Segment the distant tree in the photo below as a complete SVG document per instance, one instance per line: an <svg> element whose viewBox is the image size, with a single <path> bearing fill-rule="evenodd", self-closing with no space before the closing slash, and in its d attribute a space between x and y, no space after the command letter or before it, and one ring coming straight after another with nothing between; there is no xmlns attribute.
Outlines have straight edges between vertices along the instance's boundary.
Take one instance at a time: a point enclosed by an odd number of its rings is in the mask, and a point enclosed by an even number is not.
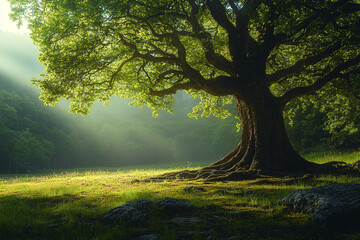
<svg viewBox="0 0 360 240"><path fill-rule="evenodd" d="M213 177L223 177L239 170L308 171L316 166L308 162L295 152L289 141L284 128L283 111L288 102L300 97L307 101L313 99L308 95L319 93L325 101L332 95L347 95L359 104L354 95L359 93L360 62L360 4L358 0L277 0L273 1L259 0L135 0L117 1L113 0L68 1L12 0L12 18L20 23L24 18L29 24L31 37L40 49L40 60L47 67L41 78L32 81L41 89L41 99L47 104L53 105L62 98L71 100L70 108L72 112L86 114L95 100L108 101L115 95L134 99L134 104L141 106L145 104L155 112L160 109L172 110L173 94L180 90L185 90L195 98L200 98L200 104L194 108L193 115L226 117L231 114L221 107L235 100L241 124L241 142L227 155L216 163L199 171L183 173L184 176Z"/></svg>

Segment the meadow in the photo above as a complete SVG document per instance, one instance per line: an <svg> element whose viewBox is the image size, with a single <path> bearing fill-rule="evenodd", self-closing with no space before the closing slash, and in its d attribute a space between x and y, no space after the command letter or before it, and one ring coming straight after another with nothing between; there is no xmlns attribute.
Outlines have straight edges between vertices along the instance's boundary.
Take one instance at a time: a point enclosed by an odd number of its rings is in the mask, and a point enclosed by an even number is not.
<svg viewBox="0 0 360 240"><path fill-rule="evenodd" d="M167 166L146 166L128 167L120 169L88 169L62 170L25 175L0 175L0 239L103 239L130 239L138 233L139 229L125 224L112 225L101 221L108 210L125 203L143 199L154 200L169 197L186 200L200 208L218 212L223 218L218 221L206 223L206 219L196 227L200 230L207 228L214 229L211 239L222 239L222 233L230 233L240 239L327 239L328 235L323 230L310 221L307 214L294 211L285 206L277 204L277 200L296 190L326 185L335 182L355 182L360 183L360 176L346 175L325 175L317 176L309 180L269 184L252 184L257 180L205 183L201 180L193 181L179 179L171 181L129 183L134 179L143 179L171 171L196 168L197 163L192 163L174 169ZM360 159L360 151L351 153L335 154L312 154L307 158L317 162L326 162L340 159L350 163ZM161 239L176 239L174 227L156 223L151 225L151 231L160 234ZM331 236L337 239L360 239L360 231L336 232ZM206 192L188 192L183 189L188 186L196 186L205 188ZM193 239L202 239L195 234ZM234 212L238 214L229 214Z"/></svg>

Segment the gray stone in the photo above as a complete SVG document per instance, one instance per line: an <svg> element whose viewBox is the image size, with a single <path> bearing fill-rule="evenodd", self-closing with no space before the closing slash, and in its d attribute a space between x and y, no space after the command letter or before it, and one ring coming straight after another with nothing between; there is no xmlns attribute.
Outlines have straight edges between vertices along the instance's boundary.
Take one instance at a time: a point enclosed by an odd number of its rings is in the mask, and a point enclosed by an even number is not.
<svg viewBox="0 0 360 240"><path fill-rule="evenodd" d="M149 234L147 235L143 235L135 238L132 240L157 240L159 239L159 235L157 234Z"/></svg>
<svg viewBox="0 0 360 240"><path fill-rule="evenodd" d="M188 217L190 218L182 217L178 217L171 219L170 222L177 225L182 226L192 226L200 222L200 219L197 217Z"/></svg>
<svg viewBox="0 0 360 240"><path fill-rule="evenodd" d="M228 211L227 213L230 215L236 215L240 214L240 211Z"/></svg>
<svg viewBox="0 0 360 240"><path fill-rule="evenodd" d="M181 214L189 212L196 209L194 206L182 200L169 198L165 198L154 201L148 200L139 200L136 202L131 203L127 203L118 207L109 210L104 217L105 222L115 223L124 222L130 224L138 226L147 226L150 222L151 217L150 215L151 209L155 207L159 212L160 214L165 215L170 217L177 214Z"/></svg>
<svg viewBox="0 0 360 240"><path fill-rule="evenodd" d="M235 236L230 236L232 237L227 238L227 240L238 240L239 238Z"/></svg>
<svg viewBox="0 0 360 240"><path fill-rule="evenodd" d="M168 216L172 216L176 215L180 213L185 213L190 212L196 209L193 205L185 201L177 199L169 198L163 198L165 199L161 199L154 201L155 206L159 209L162 214L166 214Z"/></svg>
<svg viewBox="0 0 360 240"><path fill-rule="evenodd" d="M109 222L116 223L122 222L126 222L130 224L143 225L147 225L149 221L149 215L148 211L152 205L152 201L150 200L139 200L139 201L132 203L127 203L118 207L109 210L105 216L104 219Z"/></svg>
<svg viewBox="0 0 360 240"><path fill-rule="evenodd" d="M178 230L177 235L180 239L193 239L194 235L195 235L194 231L179 231Z"/></svg>
<svg viewBox="0 0 360 240"><path fill-rule="evenodd" d="M53 224L49 224L48 227L51 228L55 228L61 226L57 223L51 223Z"/></svg>
<svg viewBox="0 0 360 240"><path fill-rule="evenodd" d="M176 232L179 239L194 239L195 236L200 237L200 239L212 239L211 236L209 236L210 233L206 231L178 231ZM196 237L195 239L197 239Z"/></svg>
<svg viewBox="0 0 360 240"><path fill-rule="evenodd" d="M297 210L310 213L310 218L326 227L332 228L335 227L349 227L360 226L359 216L360 216L360 183L335 183L324 187L320 187L304 190L294 191L278 202L289 206Z"/></svg>
<svg viewBox="0 0 360 240"><path fill-rule="evenodd" d="M57 219L55 222L48 225L50 228L54 228L58 227L62 224L68 223L70 220L71 219ZM55 214L55 216L58 216L58 214Z"/></svg>

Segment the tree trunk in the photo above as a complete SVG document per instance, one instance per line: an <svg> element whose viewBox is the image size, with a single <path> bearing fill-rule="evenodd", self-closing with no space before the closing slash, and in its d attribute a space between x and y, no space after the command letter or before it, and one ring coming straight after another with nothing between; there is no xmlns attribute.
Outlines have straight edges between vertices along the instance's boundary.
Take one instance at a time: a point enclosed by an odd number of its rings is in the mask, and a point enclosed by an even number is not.
<svg viewBox="0 0 360 240"><path fill-rule="evenodd" d="M310 172L315 165L302 158L293 148L289 140L285 129L283 115L283 107L279 98L273 96L267 86L260 87L253 84L255 87L246 89L233 96L236 103L241 124L241 142L228 154L223 158L211 165L195 171L184 171L175 173L165 174L165 178L171 177L190 178L202 178L208 180L237 180L254 178L260 174L286 174Z"/></svg>
<svg viewBox="0 0 360 240"><path fill-rule="evenodd" d="M301 157L293 148L286 134L281 106L277 102L275 97L271 97L259 99L255 98L253 102L247 103L234 95L241 122L241 141L230 153L220 160L209 167L214 169L230 171L247 170L264 170L274 172L289 172L304 171L308 170L311 164Z"/></svg>

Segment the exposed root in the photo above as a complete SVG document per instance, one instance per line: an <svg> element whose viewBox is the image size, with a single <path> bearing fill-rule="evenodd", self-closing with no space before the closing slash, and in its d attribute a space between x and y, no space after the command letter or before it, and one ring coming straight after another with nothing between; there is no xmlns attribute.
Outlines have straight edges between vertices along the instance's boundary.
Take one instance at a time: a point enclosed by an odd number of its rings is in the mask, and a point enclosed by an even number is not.
<svg viewBox="0 0 360 240"><path fill-rule="evenodd" d="M239 181L246 180L262 179L253 184L264 184L291 183L299 180L303 181L311 179L316 175L325 174L331 174L335 175L346 174L360 174L360 170L352 166L352 164L347 164L343 162L330 162L323 164L310 164L311 168L304 169L301 171L275 171L253 170L248 170L241 168L236 169L232 168L225 170L221 169L225 164L220 164L216 166L212 165L198 170L185 170L176 172L172 172L149 178L144 181L148 182L150 181L173 180L177 179L202 180L206 182ZM266 180L273 177L277 178L288 177L283 181Z"/></svg>

